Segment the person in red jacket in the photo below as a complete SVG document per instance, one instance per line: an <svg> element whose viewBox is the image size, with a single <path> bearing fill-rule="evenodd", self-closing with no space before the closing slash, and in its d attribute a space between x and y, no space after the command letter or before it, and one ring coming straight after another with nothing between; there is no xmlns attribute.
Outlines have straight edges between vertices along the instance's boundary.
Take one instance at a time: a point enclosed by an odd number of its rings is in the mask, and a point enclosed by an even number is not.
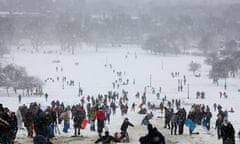
<svg viewBox="0 0 240 144"><path fill-rule="evenodd" d="M105 118L105 113L102 108L101 106L97 112L96 111L95 119L97 119L97 131L99 135L100 138L103 131Z"/></svg>

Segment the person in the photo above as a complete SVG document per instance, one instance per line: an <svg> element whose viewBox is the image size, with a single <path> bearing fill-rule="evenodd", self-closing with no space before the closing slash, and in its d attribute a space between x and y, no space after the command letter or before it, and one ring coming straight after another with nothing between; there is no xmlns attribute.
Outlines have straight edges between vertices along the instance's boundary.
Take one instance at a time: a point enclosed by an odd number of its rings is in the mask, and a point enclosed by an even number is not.
<svg viewBox="0 0 240 144"><path fill-rule="evenodd" d="M148 130L148 134L139 138L139 140L140 144L165 144L165 139L163 135L157 130L158 129L154 127L154 129L151 123L150 125L150 122L147 126Z"/></svg>
<svg viewBox="0 0 240 144"><path fill-rule="evenodd" d="M110 120L111 110L109 107L107 107L106 112L106 119L108 122L108 124L110 124Z"/></svg>
<svg viewBox="0 0 240 144"><path fill-rule="evenodd" d="M185 122L186 124L189 123L189 134L192 135L194 128L194 126L190 124L195 123L193 122L194 118L194 111L192 110L190 110L189 114L188 112L187 120Z"/></svg>
<svg viewBox="0 0 240 144"><path fill-rule="evenodd" d="M60 118L60 119L64 121L64 125L63 130L64 133L68 133L68 129L70 128L70 113L67 107L66 109L65 107L64 112L61 113Z"/></svg>
<svg viewBox="0 0 240 144"><path fill-rule="evenodd" d="M221 127L221 136L223 144L235 144L235 131L232 125L225 116L224 119L223 123Z"/></svg>
<svg viewBox="0 0 240 144"><path fill-rule="evenodd" d="M97 131L99 135L100 138L103 131L105 118L105 113L102 108L101 106L97 112L96 111L95 119L97 119Z"/></svg>
<svg viewBox="0 0 240 144"><path fill-rule="evenodd" d="M4 109L1 103L0 105L0 143L3 144L7 143L8 130L10 127L10 125L8 121L6 121L10 118L9 117L6 111L4 111Z"/></svg>
<svg viewBox="0 0 240 144"><path fill-rule="evenodd" d="M175 113L172 113L171 120L170 119L171 127L171 134L172 136L174 131L174 135L178 134L176 133L177 131L178 117L179 116Z"/></svg>
<svg viewBox="0 0 240 144"><path fill-rule="evenodd" d="M17 119L18 129L23 130L23 119L21 111L22 107L19 107L17 110L16 115Z"/></svg>
<svg viewBox="0 0 240 144"><path fill-rule="evenodd" d="M9 118L8 123L9 121L9 126L8 133L6 139L7 137L7 144L14 144L14 143L18 129L17 122L17 118L15 114L15 112L11 111L9 111Z"/></svg>
<svg viewBox="0 0 240 144"><path fill-rule="evenodd" d="M166 128L170 129L170 124L171 116L171 112L170 108L164 107L165 113L164 117L165 119L164 124L164 128Z"/></svg>
<svg viewBox="0 0 240 144"><path fill-rule="evenodd" d="M186 117L186 112L184 108L180 109L176 114L178 115L178 131L179 135L182 135L184 130L184 124Z"/></svg>
<svg viewBox="0 0 240 144"><path fill-rule="evenodd" d="M120 132L115 132L114 134L115 140L116 138L119 143L124 143L129 142L126 140L129 140L125 137L122 137Z"/></svg>
<svg viewBox="0 0 240 144"><path fill-rule="evenodd" d="M209 132L210 129L210 121L212 116L212 112L211 114L210 110L207 110L205 117L206 121L206 127Z"/></svg>
<svg viewBox="0 0 240 144"><path fill-rule="evenodd" d="M153 117L153 113L151 112L147 114L143 119L141 123L143 125L147 125L151 122L150 121Z"/></svg>
<svg viewBox="0 0 240 144"><path fill-rule="evenodd" d="M48 96L47 92L46 94L45 92L45 99L47 103Z"/></svg>
<svg viewBox="0 0 240 144"><path fill-rule="evenodd" d="M238 133L238 137L240 140L240 129Z"/></svg>
<svg viewBox="0 0 240 144"><path fill-rule="evenodd" d="M22 97L20 93L18 97L19 105L21 103Z"/></svg>
<svg viewBox="0 0 240 144"><path fill-rule="evenodd" d="M25 114L24 122L24 126L26 127L29 139L30 138L34 137L33 136L33 131L32 126L33 124L34 116L30 108L27 108L27 110Z"/></svg>
<svg viewBox="0 0 240 144"><path fill-rule="evenodd" d="M120 139L124 138L125 137L126 137L128 142L129 140L128 133L127 132L128 126L134 127L134 126L131 122L130 123L128 118L125 118L121 126L121 135Z"/></svg>
<svg viewBox="0 0 240 144"><path fill-rule="evenodd" d="M102 142L102 144L111 144L113 142L119 142L116 138L108 134L110 133L107 131L105 131L105 135L96 140L95 143L96 144L100 142Z"/></svg>
<svg viewBox="0 0 240 144"><path fill-rule="evenodd" d="M215 124L215 129L217 129L217 136L219 140L221 137L221 128L223 120L223 118L220 113L219 115L218 113L217 118Z"/></svg>
<svg viewBox="0 0 240 144"><path fill-rule="evenodd" d="M88 112L88 117L90 121L90 131L95 131L95 118L96 112L95 107L92 107L89 113Z"/></svg>
<svg viewBox="0 0 240 144"><path fill-rule="evenodd" d="M77 112L74 117L74 136L80 135L80 133L81 125L83 121L86 117L86 113L83 107L81 106L80 106L77 111Z"/></svg>
<svg viewBox="0 0 240 144"><path fill-rule="evenodd" d="M39 104L38 109L33 121L34 122L34 126L36 135L35 134L34 140L35 140L39 137L43 137L47 142L48 143L50 144L51 142L49 140L50 131L49 130L49 119L46 114L45 111L46 113L46 107L44 105L43 105L40 106ZM35 142L33 143L35 144Z"/></svg>

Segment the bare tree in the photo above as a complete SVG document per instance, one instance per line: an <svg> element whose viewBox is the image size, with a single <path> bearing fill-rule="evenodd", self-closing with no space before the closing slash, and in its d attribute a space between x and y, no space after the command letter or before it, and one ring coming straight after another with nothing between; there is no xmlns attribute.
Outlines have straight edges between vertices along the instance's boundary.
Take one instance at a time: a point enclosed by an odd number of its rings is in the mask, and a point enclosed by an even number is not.
<svg viewBox="0 0 240 144"><path fill-rule="evenodd" d="M195 62L191 62L189 65L189 71L192 71L193 73L194 76L195 74L195 72L199 70L201 68L201 64Z"/></svg>

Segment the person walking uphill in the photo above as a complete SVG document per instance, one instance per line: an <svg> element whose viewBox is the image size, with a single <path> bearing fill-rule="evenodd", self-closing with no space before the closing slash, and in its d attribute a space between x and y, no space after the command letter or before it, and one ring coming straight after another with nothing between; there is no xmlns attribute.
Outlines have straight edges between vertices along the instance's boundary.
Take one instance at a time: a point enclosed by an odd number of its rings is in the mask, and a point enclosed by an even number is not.
<svg viewBox="0 0 240 144"><path fill-rule="evenodd" d="M97 112L96 111L95 119L97 119L97 131L99 135L99 137L103 136L101 135L103 131L105 118L105 113L102 108L101 106Z"/></svg>
<svg viewBox="0 0 240 144"><path fill-rule="evenodd" d="M134 125L130 122L129 122L128 118L125 118L121 126L121 138L119 139L125 138L127 139L128 142L129 140L128 131L127 133L128 126L134 127Z"/></svg>
<svg viewBox="0 0 240 144"><path fill-rule="evenodd" d="M221 135L223 143L224 144L235 144L235 131L232 125L225 116L221 129Z"/></svg>

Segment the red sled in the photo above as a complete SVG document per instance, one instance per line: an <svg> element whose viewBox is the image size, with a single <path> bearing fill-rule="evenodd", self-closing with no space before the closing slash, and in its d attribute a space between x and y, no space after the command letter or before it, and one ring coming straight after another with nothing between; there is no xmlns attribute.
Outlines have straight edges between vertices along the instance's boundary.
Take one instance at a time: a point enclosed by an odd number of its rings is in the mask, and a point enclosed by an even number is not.
<svg viewBox="0 0 240 144"><path fill-rule="evenodd" d="M84 119L81 124L81 128L84 129L86 128L88 121L87 119Z"/></svg>

